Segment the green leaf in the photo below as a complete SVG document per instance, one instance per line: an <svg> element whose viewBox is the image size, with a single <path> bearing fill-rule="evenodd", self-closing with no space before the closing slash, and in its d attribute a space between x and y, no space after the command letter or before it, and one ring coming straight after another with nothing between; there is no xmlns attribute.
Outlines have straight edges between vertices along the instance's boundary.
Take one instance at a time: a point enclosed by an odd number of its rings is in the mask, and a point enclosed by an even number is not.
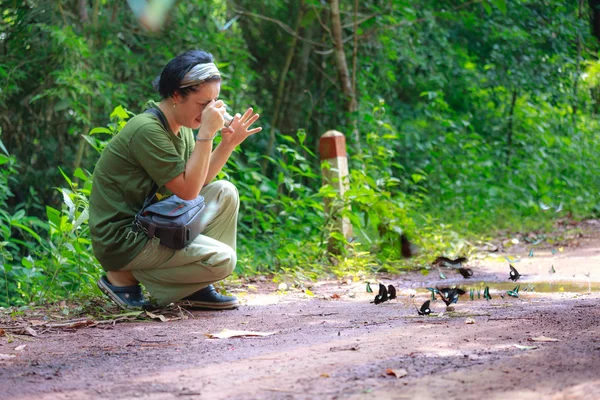
<svg viewBox="0 0 600 400"><path fill-rule="evenodd" d="M504 14L508 13L507 12L507 7L506 0L491 0L492 3Z"/></svg>
<svg viewBox="0 0 600 400"><path fill-rule="evenodd" d="M424 177L423 175L417 174L412 174L411 176L414 182L417 183L423 179Z"/></svg>
<svg viewBox="0 0 600 400"><path fill-rule="evenodd" d="M71 188L73 188L73 184L71 180L70 179L60 167L58 167L59 170L64 178L67 182Z"/></svg>
<svg viewBox="0 0 600 400"><path fill-rule="evenodd" d="M64 189L60 188L62 189L59 189L63 196L64 203L68 206L69 217L72 219L74 216L76 209L76 207L73 201L70 197L70 193L68 190Z"/></svg>
<svg viewBox="0 0 600 400"><path fill-rule="evenodd" d="M11 223L11 226L25 231L35 238L38 243L42 244L42 240L40 236L34 231L30 228L20 223Z"/></svg>
<svg viewBox="0 0 600 400"><path fill-rule="evenodd" d="M1 139L0 141L0 150L1 150L8 156L10 155L8 151L2 141Z"/></svg>
<svg viewBox="0 0 600 400"><path fill-rule="evenodd" d="M59 227L61 222L61 212L49 206L46 206L46 214L48 218L48 221L57 227Z"/></svg>
<svg viewBox="0 0 600 400"><path fill-rule="evenodd" d="M483 0L481 4L488 15L490 15L492 12L492 8L490 4L486 1L490 1L488 0Z"/></svg>
<svg viewBox="0 0 600 400"><path fill-rule="evenodd" d="M81 168L77 168L74 173L74 176L84 181L88 181L89 179L89 178L84 172Z"/></svg>
<svg viewBox="0 0 600 400"><path fill-rule="evenodd" d="M104 133L111 134L112 132L110 129L101 127L95 127L97 128L93 128L89 133L89 135L99 134Z"/></svg>

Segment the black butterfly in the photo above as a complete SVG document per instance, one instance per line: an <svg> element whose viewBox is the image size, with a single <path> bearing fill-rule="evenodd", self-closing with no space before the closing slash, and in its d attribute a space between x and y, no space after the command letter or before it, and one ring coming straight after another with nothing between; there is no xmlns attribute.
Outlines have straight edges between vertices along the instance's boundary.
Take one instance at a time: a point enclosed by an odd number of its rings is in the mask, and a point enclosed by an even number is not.
<svg viewBox="0 0 600 400"><path fill-rule="evenodd" d="M388 293L388 300L392 300L396 298L396 290L394 286L392 285L388 285L387 291Z"/></svg>
<svg viewBox="0 0 600 400"><path fill-rule="evenodd" d="M396 298L396 290L394 286L389 284L386 290L386 286L380 283L379 286L379 293L375 296L374 303L377 305L389 300L392 300Z"/></svg>
<svg viewBox="0 0 600 400"><path fill-rule="evenodd" d="M442 299L443 302L448 306L453 303L457 303L459 296L464 294L466 293L463 289L457 288L441 288L443 289L438 289L438 293Z"/></svg>
<svg viewBox="0 0 600 400"><path fill-rule="evenodd" d="M433 265L441 266L445 266L451 268L459 268L463 265L462 264L467 262L469 260L465 257L459 257L453 260L446 257L440 256L436 258L432 264Z"/></svg>
<svg viewBox="0 0 600 400"><path fill-rule="evenodd" d="M419 315L428 315L431 313L430 306L430 300L426 300L428 301L425 301L419 310L417 310Z"/></svg>
<svg viewBox="0 0 600 400"><path fill-rule="evenodd" d="M473 272L472 269L468 268L459 268L458 271L463 277L463 278L467 279L473 276Z"/></svg>
<svg viewBox="0 0 600 400"><path fill-rule="evenodd" d="M377 295L375 297L374 302L376 305L384 302L388 300L388 293L386 287L382 284L380 282L379 287L379 291Z"/></svg>
<svg viewBox="0 0 600 400"><path fill-rule="evenodd" d="M510 268L510 270L509 279L513 281L517 281L521 276L519 272L516 270L512 264L509 264Z"/></svg>

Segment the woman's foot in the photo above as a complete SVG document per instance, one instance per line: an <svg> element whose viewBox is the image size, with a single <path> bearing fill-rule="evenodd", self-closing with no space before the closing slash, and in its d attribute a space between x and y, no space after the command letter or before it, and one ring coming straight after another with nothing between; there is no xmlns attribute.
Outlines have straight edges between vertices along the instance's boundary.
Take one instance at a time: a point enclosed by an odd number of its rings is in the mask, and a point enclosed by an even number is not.
<svg viewBox="0 0 600 400"><path fill-rule="evenodd" d="M97 283L98 287L104 293L114 302L120 307L124 309L133 308L143 308L150 305L150 303L143 295L141 287L138 283L126 286L118 286L111 284L107 277L103 276Z"/></svg>
<svg viewBox="0 0 600 400"><path fill-rule="evenodd" d="M237 298L233 296L226 296L218 293L212 284L186 297L181 300L184 306L189 306L195 308L211 310L217 310L234 309L239 307L239 302Z"/></svg>

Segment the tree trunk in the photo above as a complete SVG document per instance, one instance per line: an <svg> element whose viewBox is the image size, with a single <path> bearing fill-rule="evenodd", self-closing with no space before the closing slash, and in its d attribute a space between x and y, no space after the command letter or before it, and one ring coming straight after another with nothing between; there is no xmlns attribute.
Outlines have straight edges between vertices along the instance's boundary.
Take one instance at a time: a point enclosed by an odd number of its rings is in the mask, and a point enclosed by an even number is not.
<svg viewBox="0 0 600 400"><path fill-rule="evenodd" d="M358 109L356 95L353 88L354 86L351 80L343 45L341 20L339 6L339 0L330 0L332 32L335 50L335 58L339 77L343 93L346 97L346 109L352 116L352 118L356 119L355 114ZM360 139L358 130L354 128L354 139L358 148L360 149Z"/></svg>
<svg viewBox="0 0 600 400"><path fill-rule="evenodd" d="M280 74L275 103L274 106L273 118L271 122L271 130L269 140L266 151L266 155L271 156L275 142L275 133L279 119L278 117L280 112L284 97L285 79L289 71L290 66L293 59L298 39L296 35L292 37L284 65ZM304 1L302 0L300 4L294 29L297 35L300 28L300 26L304 13ZM262 166L262 172L264 173L268 165L268 160L264 159Z"/></svg>
<svg viewBox="0 0 600 400"><path fill-rule="evenodd" d="M578 33L576 40L577 53L576 66L576 70L574 83L573 94L573 102L572 109L573 123L575 123L575 117L578 110L578 83L580 78L581 66L581 52L582 48L581 37ZM583 4L584 0L579 0L578 14L578 18L581 19L583 18Z"/></svg>
<svg viewBox="0 0 600 400"><path fill-rule="evenodd" d="M80 20L82 23L86 23L88 20L87 0L78 0L78 12Z"/></svg>
<svg viewBox="0 0 600 400"><path fill-rule="evenodd" d="M518 95L517 89L514 89L513 92L510 110L509 115L509 122L507 136L507 147L506 162L506 166L509 166L511 154L512 147L513 129L513 125L514 113L516 102Z"/></svg>
<svg viewBox="0 0 600 400"><path fill-rule="evenodd" d="M591 18L592 32L595 37L600 41L600 0L588 0L591 11L590 14ZM580 5L581 8L581 2Z"/></svg>

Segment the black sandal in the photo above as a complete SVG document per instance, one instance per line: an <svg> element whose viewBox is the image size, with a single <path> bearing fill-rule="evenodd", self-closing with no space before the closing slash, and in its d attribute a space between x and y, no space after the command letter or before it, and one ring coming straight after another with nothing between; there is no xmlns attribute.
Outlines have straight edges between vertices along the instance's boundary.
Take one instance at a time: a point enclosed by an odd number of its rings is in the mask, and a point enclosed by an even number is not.
<svg viewBox="0 0 600 400"><path fill-rule="evenodd" d="M123 309L134 308L143 308L150 305L149 301L145 299L140 285L124 286L113 286L108 280L106 276L104 276L97 282L98 288L104 293L114 302Z"/></svg>

